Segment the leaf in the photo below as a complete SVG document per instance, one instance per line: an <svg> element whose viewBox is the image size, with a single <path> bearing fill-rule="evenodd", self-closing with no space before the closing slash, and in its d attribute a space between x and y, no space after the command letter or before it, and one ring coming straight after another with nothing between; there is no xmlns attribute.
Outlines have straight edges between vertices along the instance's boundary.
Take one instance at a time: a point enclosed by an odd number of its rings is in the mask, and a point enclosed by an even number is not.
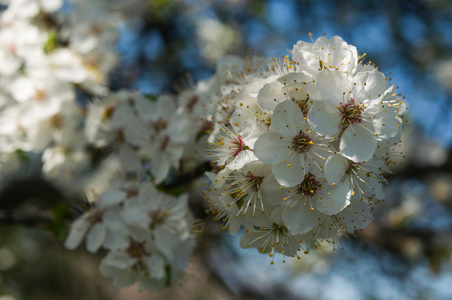
<svg viewBox="0 0 452 300"><path fill-rule="evenodd" d="M70 208L66 205L61 203L53 206L50 210L51 213L53 218L53 222L51 222L48 226L55 236L59 241L64 241L65 237L67 236L67 232L68 230L66 225L67 221L67 220L71 218Z"/></svg>
<svg viewBox="0 0 452 300"><path fill-rule="evenodd" d="M49 54L51 53L57 48L58 44L58 35L57 31L50 31L49 34L48 38L44 45L44 47L43 49L44 53Z"/></svg>

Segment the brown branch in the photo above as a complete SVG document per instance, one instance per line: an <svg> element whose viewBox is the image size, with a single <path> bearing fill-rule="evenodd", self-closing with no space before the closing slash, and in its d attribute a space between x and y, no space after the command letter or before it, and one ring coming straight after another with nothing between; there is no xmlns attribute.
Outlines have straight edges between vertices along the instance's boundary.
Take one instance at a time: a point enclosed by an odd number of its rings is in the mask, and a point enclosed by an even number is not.
<svg viewBox="0 0 452 300"><path fill-rule="evenodd" d="M20 224L29 226L34 225L41 223L49 223L53 222L53 217L50 211L44 210L46 211L37 211L33 213L27 213L16 211L0 211L0 223L7 224Z"/></svg>

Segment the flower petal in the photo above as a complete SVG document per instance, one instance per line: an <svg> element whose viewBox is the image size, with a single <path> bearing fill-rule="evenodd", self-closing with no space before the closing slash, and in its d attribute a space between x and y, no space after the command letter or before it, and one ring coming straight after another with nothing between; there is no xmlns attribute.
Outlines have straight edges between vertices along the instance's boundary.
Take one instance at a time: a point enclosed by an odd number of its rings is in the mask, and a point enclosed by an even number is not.
<svg viewBox="0 0 452 300"><path fill-rule="evenodd" d="M165 261L164 260L161 256L157 255L152 255L148 257L147 256L143 259L147 268L149 275L150 278L161 279L165 275L165 271L164 269L165 265Z"/></svg>
<svg viewBox="0 0 452 300"><path fill-rule="evenodd" d="M265 245L268 246L260 250L260 246L264 243L265 239L261 239L265 236L266 232L264 231L251 231L244 234L243 234L240 240L240 247L244 249L246 249L250 247L254 247L259 249L262 253L266 253L270 251L269 247L267 247L272 245Z"/></svg>
<svg viewBox="0 0 452 300"><path fill-rule="evenodd" d="M311 210L311 207L305 206L303 201L298 201L296 205L290 206L286 206L283 211L283 219L284 223L289 230L293 234L302 234L307 232L313 228L318 225L318 218L319 214L315 211Z"/></svg>
<svg viewBox="0 0 452 300"><path fill-rule="evenodd" d="M335 105L340 105L338 104L344 103L344 99L347 100L353 86L351 82L343 72L334 70L323 70L317 77L317 87L320 92L323 99L331 100Z"/></svg>
<svg viewBox="0 0 452 300"><path fill-rule="evenodd" d="M170 164L166 156L162 155L161 157L160 155L160 159L153 159L151 163L151 171L155 181L157 184L162 182L166 177L168 174L170 168Z"/></svg>
<svg viewBox="0 0 452 300"><path fill-rule="evenodd" d="M339 154L334 154L332 155L326 160L325 165L325 177L329 183L336 183L340 182L342 178L345 174L349 167L349 163L347 158L342 155L338 153Z"/></svg>
<svg viewBox="0 0 452 300"><path fill-rule="evenodd" d="M282 90L284 86L281 82L277 81L274 82L270 83L269 83L263 86L263 88L259 91L258 98L258 102L261 106L263 108L269 110L274 110L277 105L287 99Z"/></svg>
<svg viewBox="0 0 452 300"><path fill-rule="evenodd" d="M350 204L351 190L347 184L340 184L324 192L328 192L331 194L330 196L325 193L322 200L316 202L316 209L322 213L329 215L333 215L338 213L343 210L346 206Z"/></svg>
<svg viewBox="0 0 452 300"><path fill-rule="evenodd" d="M337 108L329 101L316 101L313 105L308 113L308 120L314 130L318 133L329 137L336 136L340 130L341 118L340 114Z"/></svg>
<svg viewBox="0 0 452 300"><path fill-rule="evenodd" d="M289 187L294 186L298 184L303 181L304 176L306 172L304 160L301 159L301 155L297 153L297 154L293 155L292 159L288 159L284 162L279 163L272 166L272 171L275 177L279 184L283 186Z"/></svg>
<svg viewBox="0 0 452 300"><path fill-rule="evenodd" d="M257 160L257 158L253 152L254 151L244 150L246 151L241 151L234 159L232 162L227 165L227 168L231 170L241 169L244 166L249 163Z"/></svg>
<svg viewBox="0 0 452 300"><path fill-rule="evenodd" d="M373 217L371 211L371 206L367 202L354 198L352 198L349 206L336 215L337 218L345 228L349 232L354 232L352 231L366 228L368 224L372 221Z"/></svg>
<svg viewBox="0 0 452 300"><path fill-rule="evenodd" d="M278 133L274 132L266 132L257 140L254 146L254 155L260 160L266 163L272 164L276 164L281 162L287 154L289 150L288 147L291 143L291 139Z"/></svg>
<svg viewBox="0 0 452 300"><path fill-rule="evenodd" d="M121 191L110 190L103 192L99 197L100 199L99 204L99 208L102 209L118 204L123 201L126 197L126 193L125 193Z"/></svg>
<svg viewBox="0 0 452 300"><path fill-rule="evenodd" d="M81 217L74 222L72 223L69 235L68 236L65 241L64 246L68 249L72 250L78 247L82 241L84 237L90 226L89 222L83 217Z"/></svg>
<svg viewBox="0 0 452 300"><path fill-rule="evenodd" d="M363 116L369 116L374 128L376 134L379 139L388 139L396 136L400 128L399 125L399 119L397 118L398 110L391 107L387 104L383 105L378 101L370 101L364 112Z"/></svg>
<svg viewBox="0 0 452 300"><path fill-rule="evenodd" d="M353 97L357 100L361 101L367 99L376 99L380 97L380 96L384 94L388 87L388 83L385 79L384 74L376 70L372 70L374 71L362 72L358 73L353 79L356 83L355 87L353 91Z"/></svg>
<svg viewBox="0 0 452 300"><path fill-rule="evenodd" d="M367 161L372 158L372 157L375 152L377 144L377 141L373 133L372 133L360 124L351 124L345 131L341 139L340 146L340 152L346 157L351 160L355 162Z"/></svg>
<svg viewBox="0 0 452 300"><path fill-rule="evenodd" d="M105 224L99 223L95 225L91 228L91 229L87 236L86 243L87 250L92 253L95 253L101 246L105 240L106 236L106 229L104 225Z"/></svg>
<svg viewBox="0 0 452 300"><path fill-rule="evenodd" d="M313 77L310 76L303 73L295 72L290 72L292 73L287 73L287 74L283 76L278 79L279 82L287 84L302 83L306 83L311 82L313 81Z"/></svg>
<svg viewBox="0 0 452 300"><path fill-rule="evenodd" d="M130 257L128 253L125 251L113 251L108 253L106 257L101 261L101 266L104 265L123 270L128 268L129 267L130 267L136 263L137 259L135 258ZM106 276L111 277L111 276L106 275Z"/></svg>
<svg viewBox="0 0 452 300"><path fill-rule="evenodd" d="M290 100L286 100L276 106L273 115L271 119L271 123L276 132L289 136L295 136L300 130L298 126L302 125L304 120L303 114L299 106L294 102Z"/></svg>

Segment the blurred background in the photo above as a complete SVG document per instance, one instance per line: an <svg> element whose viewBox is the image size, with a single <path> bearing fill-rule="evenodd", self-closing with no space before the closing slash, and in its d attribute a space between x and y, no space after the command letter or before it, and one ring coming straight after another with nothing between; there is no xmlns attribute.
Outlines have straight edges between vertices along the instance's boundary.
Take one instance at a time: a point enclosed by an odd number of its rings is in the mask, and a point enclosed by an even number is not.
<svg viewBox="0 0 452 300"><path fill-rule="evenodd" d="M120 35L115 47L119 54L119 65L109 75L110 89L137 88L147 94L156 95L166 92L177 92L181 83L193 84L212 75L217 61L224 56L257 54L269 57L285 56L298 40L310 41L310 32L314 39L325 34L328 38L336 35L353 44L388 77L392 77L409 108L405 118L407 122L402 136L403 147L399 165L393 167L396 175L387 176L391 185L385 188L386 198L375 213L375 219L367 229L341 241L342 245L337 250L321 247L298 260L276 261L272 267L267 256L257 255L256 251L239 249L237 238L220 232L218 224L211 223L211 217L199 213L197 217L205 221L198 235L199 246L186 273L177 285L160 293L137 293L136 285L118 292L110 287L110 280L102 278L97 269L102 253L98 257L87 253L82 246L78 251L65 250L61 242L65 234L65 229L42 224L37 220L15 224L0 223L0 300L99 299L379 299L452 299L452 29L452 0L375 1L359 0L352 1L238 0L135 0L128 5L111 6L112 14L119 12L127 16L127 21L119 24ZM65 196L31 176L19 188L3 183L1 198L11 201L31 201L42 196L51 199ZM28 166L27 172L33 174L33 166ZM8 1L0 1L5 8Z"/></svg>

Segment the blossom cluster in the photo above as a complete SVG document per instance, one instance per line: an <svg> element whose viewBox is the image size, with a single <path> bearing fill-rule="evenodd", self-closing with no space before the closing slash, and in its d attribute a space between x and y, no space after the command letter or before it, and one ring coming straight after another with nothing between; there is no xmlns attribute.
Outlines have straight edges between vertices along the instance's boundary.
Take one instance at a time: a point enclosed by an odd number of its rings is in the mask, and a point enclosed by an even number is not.
<svg viewBox="0 0 452 300"><path fill-rule="evenodd" d="M318 241L335 241L339 235L363 228L371 221L374 204L383 199L384 173L391 172L393 146L399 144L404 103L386 77L371 64L364 64L355 47L336 36L330 39L323 37L312 43L298 42L287 57L280 59L226 57L218 62L216 75L185 88L177 95L146 96L137 91L123 90L113 92L108 89L108 74L120 60L113 50L118 33L118 16L111 13L109 1L68 1L70 13L65 12L62 0L12 0L0 16L0 138L4 145L0 151L1 167L17 166L22 156L31 153L39 153L45 178L58 186L84 190L88 202L85 209L72 223L64 246L74 250L85 241L87 251L96 252L103 248L108 252L99 265L101 274L112 278L114 286L121 287L138 282L143 289L158 290L173 282L186 267L195 245L192 229L193 216L189 205L190 191L187 184L177 191L167 188L177 182L178 177L209 161L212 168L207 174L208 186L204 194L209 212L232 234L242 233L240 245L244 248L257 248L260 252L291 257ZM118 0L126 16L133 15L135 0L129 6ZM199 190L202 182L190 177L191 190Z"/></svg>
<svg viewBox="0 0 452 300"><path fill-rule="evenodd" d="M86 234L86 246L89 251L95 252L102 247L110 251L101 263L100 270L103 275L114 279L113 283L115 287L122 287L138 281L141 288L151 290L161 289L179 277L179 273L184 270L194 246L191 230L192 216L188 204L188 192L177 195L169 195L160 190L164 180L170 176L170 169L178 170L188 143L196 139L191 126L189 114L181 107L176 111L176 103L173 97L166 95L153 99L141 95L137 92L119 91L89 105L86 119L85 134L90 144L97 148L114 147L112 156L118 165L108 172L109 185L95 202L95 206L88 210L72 224L70 234L66 239L65 246L70 249L78 248Z"/></svg>
<svg viewBox="0 0 452 300"><path fill-rule="evenodd" d="M236 234L242 226L244 230L240 243L243 248L254 248L273 257L276 252L292 258L301 250L306 252L310 245L323 241L335 242L339 236L365 228L372 219L373 206L384 198L383 186L386 182L382 175L390 172L392 148L399 143L401 134L402 114L406 108L401 97L394 92L395 88L373 64L363 64L364 56L359 56L355 47L346 43L342 38L335 36L330 39L321 37L312 43L299 41L292 49L291 56L271 60L267 69L261 63L249 64L245 69L237 65L239 83L230 99L228 113L216 118L205 148L206 155L216 167L216 171L208 174L211 184L205 194L210 210L231 234Z"/></svg>
<svg viewBox="0 0 452 300"><path fill-rule="evenodd" d="M87 142L81 130L83 119L83 107L77 104L77 94L81 91L98 95L106 94L106 75L116 63L117 55L110 50L116 38L97 25L102 21L87 13L90 8L86 5L79 5L70 16L56 13L62 8L63 0L44 1L24 0L15 0L10 2L7 8L0 16L0 87L0 121L2 125L0 135L4 145L1 151L3 166L9 165L8 162L17 160L16 151L42 153L43 173L52 180L63 178L70 180L89 166L89 155L86 151ZM59 25L67 21L67 26L62 31Z"/></svg>
<svg viewBox="0 0 452 300"><path fill-rule="evenodd" d="M33 158L37 154L41 161L43 174L51 183L64 189L85 190L88 201L85 210L72 224L65 245L68 249L76 249L86 237L87 251L96 252L103 247L109 251L100 264L100 273L113 279L114 286L120 287L137 282L145 289L161 289L174 281L185 268L194 247L194 240L191 233L192 216L188 206L188 193L167 195L158 187L170 173L170 168L179 169L182 156L190 152L183 149L196 138L195 126L190 127L190 115L170 96L162 96L157 99L151 99L133 91L110 92L108 88L108 73L115 67L118 60L117 53L113 51L118 33L118 18L109 11L111 3L104 1L74 1L69 4L70 14L65 13L62 0L45 1L25 0L12 0L0 16L0 120L1 124L0 137L4 146L0 151L2 172L17 168L23 157ZM97 172L96 155L105 159Z"/></svg>

